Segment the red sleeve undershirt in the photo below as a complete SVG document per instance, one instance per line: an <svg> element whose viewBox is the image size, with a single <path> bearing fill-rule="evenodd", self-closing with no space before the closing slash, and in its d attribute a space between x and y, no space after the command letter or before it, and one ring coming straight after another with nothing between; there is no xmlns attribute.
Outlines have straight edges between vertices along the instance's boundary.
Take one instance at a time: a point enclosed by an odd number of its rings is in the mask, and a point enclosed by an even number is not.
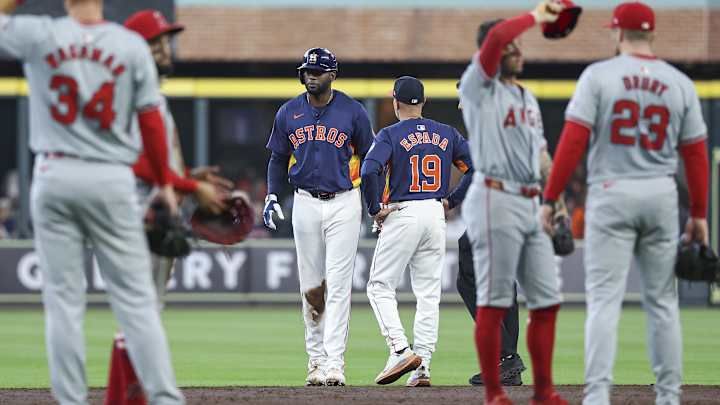
<svg viewBox="0 0 720 405"><path fill-rule="evenodd" d="M502 52L506 45L510 43L525 31L535 25L535 19L531 14L527 13L522 15L500 22L489 31L479 53L479 60L485 74L490 78L494 77L498 70L502 55Z"/></svg>
<svg viewBox="0 0 720 405"><path fill-rule="evenodd" d="M158 185L166 185L171 183L170 171L168 165L168 150L165 132L165 128L161 113L157 107L152 109L143 111L138 114L138 119L142 138L144 154L148 156L148 163L152 170L153 178Z"/></svg>
<svg viewBox="0 0 720 405"><path fill-rule="evenodd" d="M587 147L591 130L584 125L573 121L566 121L555 156L552 169L544 193L545 201L556 201L566 185L575 168L581 159ZM697 218L705 218L707 211L708 185L709 173L709 160L706 146L704 140L680 146L680 153L683 158L688 186L691 216Z"/></svg>
<svg viewBox="0 0 720 405"><path fill-rule="evenodd" d="M133 165L133 169L135 176L149 183L155 184L157 182L153 173L153 170L145 152L140 154L137 162ZM193 179L179 176L173 171L169 169L170 182L176 190L185 193L194 193L197 189L197 181Z"/></svg>
<svg viewBox="0 0 720 405"><path fill-rule="evenodd" d="M544 191L544 199L547 201L556 201L564 190L566 185L575 169L586 151L590 135L590 129L586 126L580 123L574 121L566 120L555 155L555 157L547 184Z"/></svg>
<svg viewBox="0 0 720 405"><path fill-rule="evenodd" d="M708 187L709 169L708 171L709 161L705 140L704 138L697 142L686 144L682 144L679 149L681 155L683 159L688 187L690 210L691 216L695 218L705 218L707 213Z"/></svg>

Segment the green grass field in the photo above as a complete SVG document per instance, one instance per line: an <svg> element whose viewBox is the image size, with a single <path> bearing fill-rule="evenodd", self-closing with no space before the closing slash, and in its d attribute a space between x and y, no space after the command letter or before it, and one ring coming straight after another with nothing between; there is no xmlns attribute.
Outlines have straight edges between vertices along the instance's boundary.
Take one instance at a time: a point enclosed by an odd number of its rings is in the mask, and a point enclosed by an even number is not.
<svg viewBox="0 0 720 405"><path fill-rule="evenodd" d="M238 385L261 386L296 386L303 383L306 361L303 342L303 328L299 309L287 307L245 307L214 309L183 309L170 307L164 314L164 321L169 335L178 382L182 386L221 386ZM0 316L0 388L25 387L47 387L49 383L45 357L43 317L40 310L14 310L2 309ZM720 311L707 309L682 309L685 384L720 384L720 342ZM477 368L469 315L459 306L441 307L440 333L438 347L432 363L433 385L465 385L468 378ZM372 313L366 304L355 304L352 313L350 336L346 358L348 384L369 386L386 361L387 351ZM650 371L645 344L645 321L643 312L638 308L629 308L623 312L620 331L620 344L615 373L616 384L651 384L654 379ZM581 384L583 376L583 336L584 308L568 307L561 310L558 327L554 371L557 384ZM115 326L110 312L105 309L88 310L86 321L88 381L91 386L104 386L106 380L111 341ZM524 320L527 314L523 311L521 315L521 355L529 363L524 342ZM401 307L406 327L411 325L412 307ZM531 382L531 372L523 374L526 384Z"/></svg>

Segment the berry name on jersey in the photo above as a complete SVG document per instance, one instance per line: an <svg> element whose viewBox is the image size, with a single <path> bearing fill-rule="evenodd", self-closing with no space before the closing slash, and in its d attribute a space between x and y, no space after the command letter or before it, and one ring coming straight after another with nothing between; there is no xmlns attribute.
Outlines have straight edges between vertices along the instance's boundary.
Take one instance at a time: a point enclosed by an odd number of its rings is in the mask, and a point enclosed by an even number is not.
<svg viewBox="0 0 720 405"><path fill-rule="evenodd" d="M46 63L53 69L57 69L65 62L76 60L84 60L94 62L106 68L116 77L121 75L126 70L125 66L121 63L116 62L116 57L111 53L96 47L90 47L86 45L76 45L72 44L65 47L60 47L49 53L45 57Z"/></svg>

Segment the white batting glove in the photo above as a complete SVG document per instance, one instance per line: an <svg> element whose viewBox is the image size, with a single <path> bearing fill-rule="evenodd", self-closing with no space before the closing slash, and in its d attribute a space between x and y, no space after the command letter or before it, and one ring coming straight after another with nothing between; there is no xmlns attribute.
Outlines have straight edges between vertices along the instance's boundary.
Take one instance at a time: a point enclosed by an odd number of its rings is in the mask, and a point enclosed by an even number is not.
<svg viewBox="0 0 720 405"><path fill-rule="evenodd" d="M278 230L273 220L273 214L276 213L279 220L284 220L284 214L275 194L268 194L265 199L265 204L263 213L263 217L264 225L268 228L272 230Z"/></svg>

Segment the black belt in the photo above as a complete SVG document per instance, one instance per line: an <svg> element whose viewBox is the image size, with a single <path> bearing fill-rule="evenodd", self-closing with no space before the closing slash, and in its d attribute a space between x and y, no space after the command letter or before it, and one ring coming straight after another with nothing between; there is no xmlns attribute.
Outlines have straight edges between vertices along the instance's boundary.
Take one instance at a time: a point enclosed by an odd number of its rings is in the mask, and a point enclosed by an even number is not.
<svg viewBox="0 0 720 405"><path fill-rule="evenodd" d="M323 201L330 200L334 199L336 197L337 193L333 192L313 191L308 190L300 188L295 188L295 191L302 190L306 192L312 196L313 197Z"/></svg>

